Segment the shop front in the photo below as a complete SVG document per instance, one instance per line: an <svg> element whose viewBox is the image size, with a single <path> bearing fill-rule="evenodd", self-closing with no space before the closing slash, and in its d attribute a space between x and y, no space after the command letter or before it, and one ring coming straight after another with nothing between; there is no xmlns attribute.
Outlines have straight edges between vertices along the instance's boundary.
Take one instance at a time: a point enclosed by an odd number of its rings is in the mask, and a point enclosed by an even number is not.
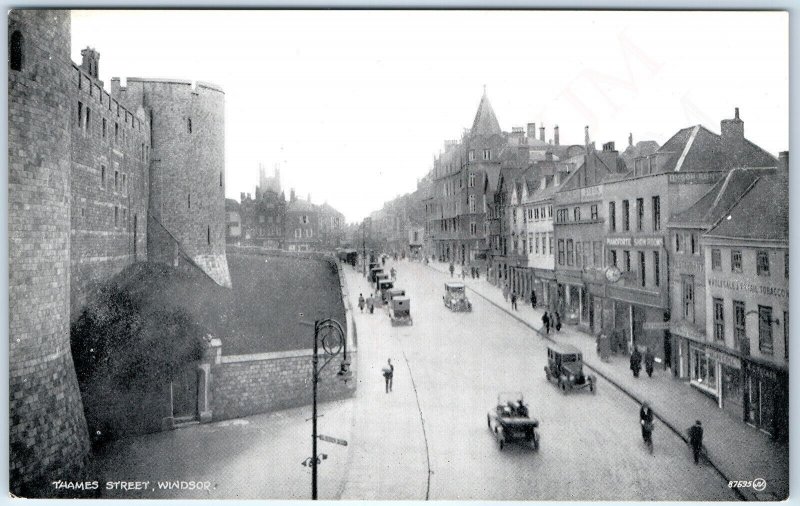
<svg viewBox="0 0 800 506"><path fill-rule="evenodd" d="M776 368L772 366L745 359L743 371L743 399L744 421L776 438L781 439L788 437L788 372Z"/></svg>

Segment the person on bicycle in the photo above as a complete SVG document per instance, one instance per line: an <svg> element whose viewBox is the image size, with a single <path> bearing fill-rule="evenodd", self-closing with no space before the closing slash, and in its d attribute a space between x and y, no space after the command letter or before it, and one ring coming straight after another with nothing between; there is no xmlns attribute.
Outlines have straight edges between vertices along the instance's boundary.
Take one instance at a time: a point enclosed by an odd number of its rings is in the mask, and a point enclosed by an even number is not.
<svg viewBox="0 0 800 506"><path fill-rule="evenodd" d="M640 415L640 422L642 435L643 439L646 444L652 444L653 418L653 413L648 402L644 402L641 407L639 415Z"/></svg>

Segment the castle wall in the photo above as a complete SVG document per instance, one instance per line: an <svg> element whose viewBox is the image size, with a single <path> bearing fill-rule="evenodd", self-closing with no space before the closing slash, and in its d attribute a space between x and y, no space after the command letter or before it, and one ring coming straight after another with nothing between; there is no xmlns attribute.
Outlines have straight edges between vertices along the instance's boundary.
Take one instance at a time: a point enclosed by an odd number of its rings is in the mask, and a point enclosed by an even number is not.
<svg viewBox="0 0 800 506"><path fill-rule="evenodd" d="M9 248L9 381L10 491L15 495L36 496L52 493L50 479L64 478L81 465L89 450L89 440L70 349L69 335L70 237L70 186L71 122L74 98L71 93L70 28L70 11L12 10L9 14L9 38L17 31L23 35L21 70L9 69L8 84L9 96L8 206Z"/></svg>
<svg viewBox="0 0 800 506"><path fill-rule="evenodd" d="M117 88L121 100L130 107L142 105L151 111L152 162L150 166L150 195L149 210L153 218L176 238L185 252L220 285L230 286L230 276L225 255L224 166L224 93L213 85L200 83L193 87L189 81L129 79L126 88L119 88L118 81L112 81L112 94ZM155 235L147 239L153 252L170 249L153 243L159 238ZM151 260L173 263L173 258L155 258L151 256Z"/></svg>
<svg viewBox="0 0 800 506"><path fill-rule="evenodd" d="M94 290L104 281L110 278L135 261L147 260L147 216L149 185L150 137L149 119L141 107L127 109L79 67L71 65L71 114L72 164L71 191L72 195L70 260L72 273L71 292L72 320L76 319Z"/></svg>

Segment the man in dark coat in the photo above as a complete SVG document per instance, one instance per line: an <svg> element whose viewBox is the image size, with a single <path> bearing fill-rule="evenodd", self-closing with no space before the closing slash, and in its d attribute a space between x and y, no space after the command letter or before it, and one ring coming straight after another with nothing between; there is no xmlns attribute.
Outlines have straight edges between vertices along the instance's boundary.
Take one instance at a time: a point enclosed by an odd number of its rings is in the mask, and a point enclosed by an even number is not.
<svg viewBox="0 0 800 506"><path fill-rule="evenodd" d="M630 361L630 368L632 371L635 378L639 378L639 373L641 369L641 364L642 358L641 354L635 346L631 354Z"/></svg>
<svg viewBox="0 0 800 506"><path fill-rule="evenodd" d="M643 440L647 443L651 440L653 427L653 414L652 410L647 402L644 402L640 409L640 422Z"/></svg>
<svg viewBox="0 0 800 506"><path fill-rule="evenodd" d="M511 295L511 305L513 310L517 310L517 295L516 291L513 291Z"/></svg>
<svg viewBox="0 0 800 506"><path fill-rule="evenodd" d="M559 312L555 311L555 328L557 332L560 332L562 326L561 322L561 318Z"/></svg>
<svg viewBox="0 0 800 506"><path fill-rule="evenodd" d="M550 319L549 315L547 311L545 311L542 317L542 322L547 334L549 335L550 327Z"/></svg>
<svg viewBox="0 0 800 506"><path fill-rule="evenodd" d="M689 438L689 443L692 448L694 461L696 465L699 463L699 458L702 447L703 434L703 430L702 425L700 420L697 420L695 424L687 430Z"/></svg>
<svg viewBox="0 0 800 506"><path fill-rule="evenodd" d="M535 291L532 290L531 292L530 301L533 309L535 309L537 304L537 299Z"/></svg>
<svg viewBox="0 0 800 506"><path fill-rule="evenodd" d="M652 375L654 368L654 363L655 359L654 355L650 349L646 348L644 356L644 363L646 372L648 377L652 377Z"/></svg>
<svg viewBox="0 0 800 506"><path fill-rule="evenodd" d="M453 264L454 263L450 263L449 267L449 271L451 275L451 279L452 278L454 274L455 268Z"/></svg>

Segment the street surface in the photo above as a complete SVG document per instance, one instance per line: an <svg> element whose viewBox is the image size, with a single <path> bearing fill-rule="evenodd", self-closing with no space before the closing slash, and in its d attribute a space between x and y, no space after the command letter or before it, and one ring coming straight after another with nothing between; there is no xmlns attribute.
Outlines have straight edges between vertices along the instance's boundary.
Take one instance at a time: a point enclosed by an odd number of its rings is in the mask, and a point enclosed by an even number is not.
<svg viewBox="0 0 800 506"><path fill-rule="evenodd" d="M405 289L411 300L413 327L391 327L385 308L372 315L355 313L359 339L359 393L355 406L353 463L366 462L370 471L368 485L353 486L353 468L348 473L342 498L383 499L429 499L550 500L736 500L735 495L709 466L695 467L685 444L665 427L656 425L654 455L648 454L643 444L638 423L638 405L601 379L596 396L584 390L565 395L545 379L546 342L490 303L474 296L472 313L451 313L442 303L443 284L450 277L418 263L395 262L398 273L397 287ZM495 406L498 392L522 391L534 415L540 419L541 449L537 452L521 446L509 446L501 452L486 425L487 411ZM371 290L360 273L345 268L353 307L360 291L366 296ZM394 393L384 394L380 368L390 356L395 366ZM428 490L425 445L426 439L432 474ZM418 398L424 420L424 434L417 403ZM417 396L412 388L412 374Z"/></svg>

